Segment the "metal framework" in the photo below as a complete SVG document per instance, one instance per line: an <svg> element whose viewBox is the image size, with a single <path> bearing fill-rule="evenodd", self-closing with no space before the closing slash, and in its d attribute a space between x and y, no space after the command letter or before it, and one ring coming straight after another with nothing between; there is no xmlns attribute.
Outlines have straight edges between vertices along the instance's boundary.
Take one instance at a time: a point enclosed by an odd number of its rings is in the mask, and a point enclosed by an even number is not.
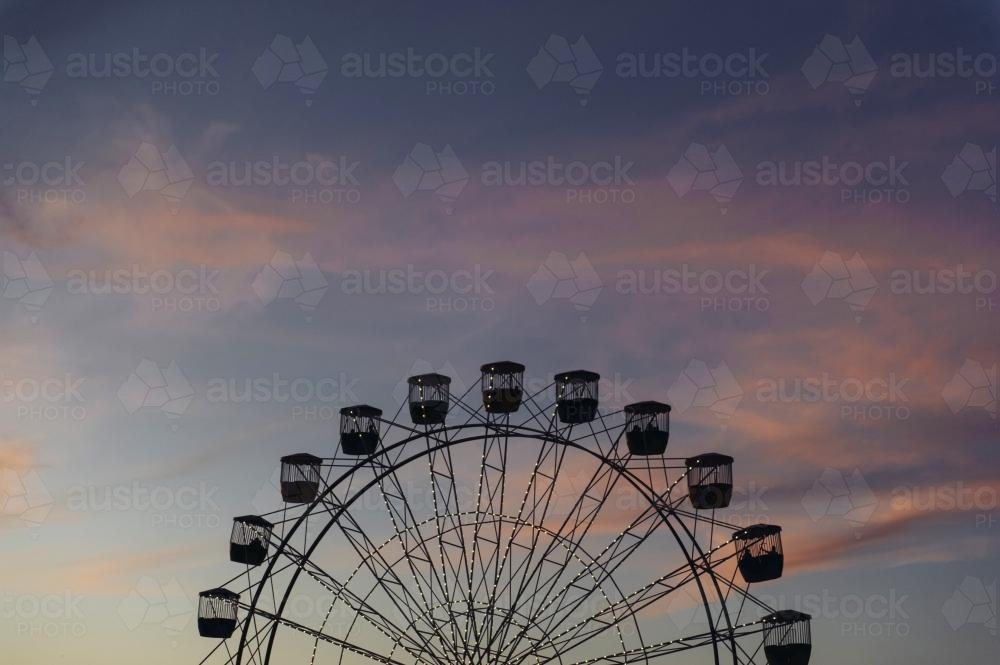
<svg viewBox="0 0 1000 665"><path fill-rule="evenodd" d="M579 409L560 419L560 398L567 395L562 377L583 376L596 401L596 374L564 373L536 394L521 393L522 366L510 362L518 385L500 384L521 398L498 410L495 399L473 388L463 395L447 394L448 378L431 374L435 400L443 393L448 401L445 423L426 416L427 380L410 380L410 399L390 419L372 407L344 411L349 434L366 433L365 445L340 446L331 458L295 454L282 458L284 508L261 516L237 518L237 526L251 524L259 557L235 556L241 572L203 599L212 620L205 636L222 639L203 661L253 665L271 663L426 665L506 664L615 665L662 662L673 656L694 662L749 663L771 661L806 665L809 649L808 615L775 611L752 594L741 570L754 552L774 557L774 545L753 547L752 535L781 538L778 527L744 529L717 516L717 506L691 498L689 473L705 478L707 460L719 460L730 487L732 458L724 456L670 457L665 454L633 454L626 442L628 411L597 412L582 424ZM356 427L359 414L367 418L364 428Z"/></svg>

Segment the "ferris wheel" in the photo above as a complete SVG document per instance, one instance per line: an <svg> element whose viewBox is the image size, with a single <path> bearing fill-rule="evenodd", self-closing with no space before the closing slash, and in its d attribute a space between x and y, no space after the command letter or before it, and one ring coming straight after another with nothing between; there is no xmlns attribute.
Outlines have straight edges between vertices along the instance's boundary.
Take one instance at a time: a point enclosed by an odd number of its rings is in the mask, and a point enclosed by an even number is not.
<svg viewBox="0 0 1000 665"><path fill-rule="evenodd" d="M599 374L583 370L563 372L532 395L524 387L524 365L508 361L483 364L478 388L452 395L450 378L436 373L409 377L407 402L391 417L365 404L341 409L339 446L332 458L297 452L281 458L280 486L283 508L272 513L236 517L231 534L230 558L240 571L224 585L199 594L199 634L220 641L202 662L256 664L517 665L619 665L667 661L806 665L811 655L810 616L793 610L775 611L750 592L750 587L781 577L784 560L780 526L763 524L740 528L720 517L733 497L733 457L715 453L668 457L670 405L646 400L609 413L598 408Z"/></svg>

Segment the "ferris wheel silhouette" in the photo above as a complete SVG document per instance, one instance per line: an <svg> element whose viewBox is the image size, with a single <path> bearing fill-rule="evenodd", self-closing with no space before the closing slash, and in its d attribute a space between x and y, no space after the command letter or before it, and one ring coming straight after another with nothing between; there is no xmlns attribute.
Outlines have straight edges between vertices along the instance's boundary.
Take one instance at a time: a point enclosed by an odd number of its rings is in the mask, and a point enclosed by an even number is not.
<svg viewBox="0 0 1000 665"><path fill-rule="evenodd" d="M733 498L733 457L716 453L668 457L671 406L647 400L608 413L599 409L599 374L583 370L560 372L538 393L525 394L523 364L507 361L482 365L480 382L461 395L451 394L451 378L435 373L409 377L407 402L391 417L369 404L341 409L339 446L332 458L297 452L281 458L280 488L284 506L275 512L234 518L229 556L241 571L225 584L199 594L199 634L220 641L202 663L381 663L389 665L496 664L624 665L693 658L709 662L805 665L811 657L810 616L792 610L776 611L751 593L750 586L780 578L784 563L780 526L763 524L740 528L720 517ZM692 634L673 634L665 615L678 597L696 598L699 624ZM325 610L303 618L291 610L297 593L323 597Z"/></svg>

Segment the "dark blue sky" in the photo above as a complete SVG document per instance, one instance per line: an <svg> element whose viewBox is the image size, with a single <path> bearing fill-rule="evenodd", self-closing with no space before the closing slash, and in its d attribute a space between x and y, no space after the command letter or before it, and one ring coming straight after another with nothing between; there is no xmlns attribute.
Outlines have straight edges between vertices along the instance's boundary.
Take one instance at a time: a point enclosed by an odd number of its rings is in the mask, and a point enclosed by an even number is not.
<svg viewBox="0 0 1000 665"><path fill-rule="evenodd" d="M841 602L905 595L905 616L849 616L837 609L816 617L814 663L984 660L996 652L996 636L979 620L954 627L943 607L967 577L986 587L996 579L996 401L998 219L995 200L1000 3L979 0L959 3L659 3L1 2L6 65L0 112L0 235L6 279L0 330L5 346L0 465L21 479L40 477L52 508L42 520L7 507L0 528L11 562L0 576L4 596L82 595L84 634L27 640L18 629L50 625L23 615L3 636L19 662L195 662L205 647L189 624L178 635L154 625L130 629L118 610L143 575L193 592L224 580L228 519L248 511L282 454L297 450L330 451L334 421L296 418L283 403L221 404L208 395L212 383L272 377L332 378L352 387L336 401L395 405L391 393L409 372L449 367L470 386L480 363L505 356L525 362L536 381L569 367L592 367L621 389L613 400L670 399L700 365L731 372L743 395L735 406L676 404L672 445L681 455L714 448L737 456L740 480L766 488L766 501L733 517L785 523L790 554L786 578L761 593L781 606L829 593ZM218 490L200 528L168 528L144 510L78 511L69 506L74 489L133 486L173 489L209 484ZM349 77L344 58L408 52L426 56L482 53L488 76ZM765 75L621 77L618 60L686 52L703 58L758 55ZM174 361L194 393L181 418L168 420L158 406L130 409L121 389L145 359L164 371ZM838 514L814 520L803 504L826 470L849 477L857 470L878 501L862 529ZM532 79L531 62L552 38L585 39L603 70L586 95L564 81ZM279 34L301 49L307 37L329 72L309 95L291 80L268 80L254 64L280 49ZM267 270L308 256L327 287L314 308L268 291ZM82 416L34 417L37 399L12 386L69 376L82 380ZM795 387L826 376L840 385L906 379L903 396L806 400ZM131 65L134 53L172 63L205 51L207 74L140 76ZM32 37L53 71L35 93L18 68ZM156 270L174 280L186 270L217 275L188 293L175 282L151 293L136 284ZM840 46L867 53L842 65L853 75L877 74L852 88L822 67ZM309 175L337 167L336 183L277 184L293 164ZM116 76L76 75L70 62L103 63L106 57L129 66ZM948 505L940 497L970 487L994 499L972 508ZM961 51L988 70L950 77L948 61ZM211 181L218 170L267 175L244 186ZM389 270L416 279L400 294L376 287ZM895 64L935 62L935 77L900 76ZM558 167L535 186L515 182L520 169ZM108 271L124 271L122 293L98 293ZM569 164L597 175L574 187L560 179ZM445 292L428 296L425 277L434 270L447 275ZM494 163L515 177L495 187L483 175ZM347 280L365 271L375 287L357 295ZM982 280L966 290L949 289L952 272ZM770 401L760 389L779 381L792 397ZM900 273L915 275L932 293L897 285ZM747 273L764 273L762 290L739 289ZM692 283L673 289L671 271L696 273ZM898 501L905 494L937 497L921 507ZM779 168L784 184L771 185L761 173ZM51 183L31 174L54 162ZM619 163L619 182L596 182ZM800 175L830 166L817 184ZM715 290L712 274L738 278Z"/></svg>

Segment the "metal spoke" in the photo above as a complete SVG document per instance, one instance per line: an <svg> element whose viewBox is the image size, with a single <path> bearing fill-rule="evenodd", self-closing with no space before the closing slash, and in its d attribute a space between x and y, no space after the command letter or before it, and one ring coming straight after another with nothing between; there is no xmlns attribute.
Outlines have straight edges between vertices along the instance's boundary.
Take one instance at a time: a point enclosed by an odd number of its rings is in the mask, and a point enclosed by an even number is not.
<svg viewBox="0 0 1000 665"><path fill-rule="evenodd" d="M673 654L716 643L720 637L719 632L712 631L663 642L653 644L630 650L575 661L570 665L625 665L641 660L649 661ZM734 627L721 637L735 639L760 634L763 630L757 622ZM544 663L551 662L554 658L550 658L540 661Z"/></svg>
<svg viewBox="0 0 1000 665"><path fill-rule="evenodd" d="M256 609L246 604L241 604L242 609L267 619L273 622L293 629L322 641L332 644L352 653L362 656L374 662L382 663L384 665L408 665L401 662L346 641L300 624L289 619Z"/></svg>
<svg viewBox="0 0 1000 665"><path fill-rule="evenodd" d="M414 640L408 632L371 606L367 601L349 590L345 585L300 553L290 549L283 554L295 560L296 565L301 565L306 573L333 595L327 617L337 601L341 601L355 614L406 651L418 662L431 663L423 658L422 654L426 649L426 645Z"/></svg>

